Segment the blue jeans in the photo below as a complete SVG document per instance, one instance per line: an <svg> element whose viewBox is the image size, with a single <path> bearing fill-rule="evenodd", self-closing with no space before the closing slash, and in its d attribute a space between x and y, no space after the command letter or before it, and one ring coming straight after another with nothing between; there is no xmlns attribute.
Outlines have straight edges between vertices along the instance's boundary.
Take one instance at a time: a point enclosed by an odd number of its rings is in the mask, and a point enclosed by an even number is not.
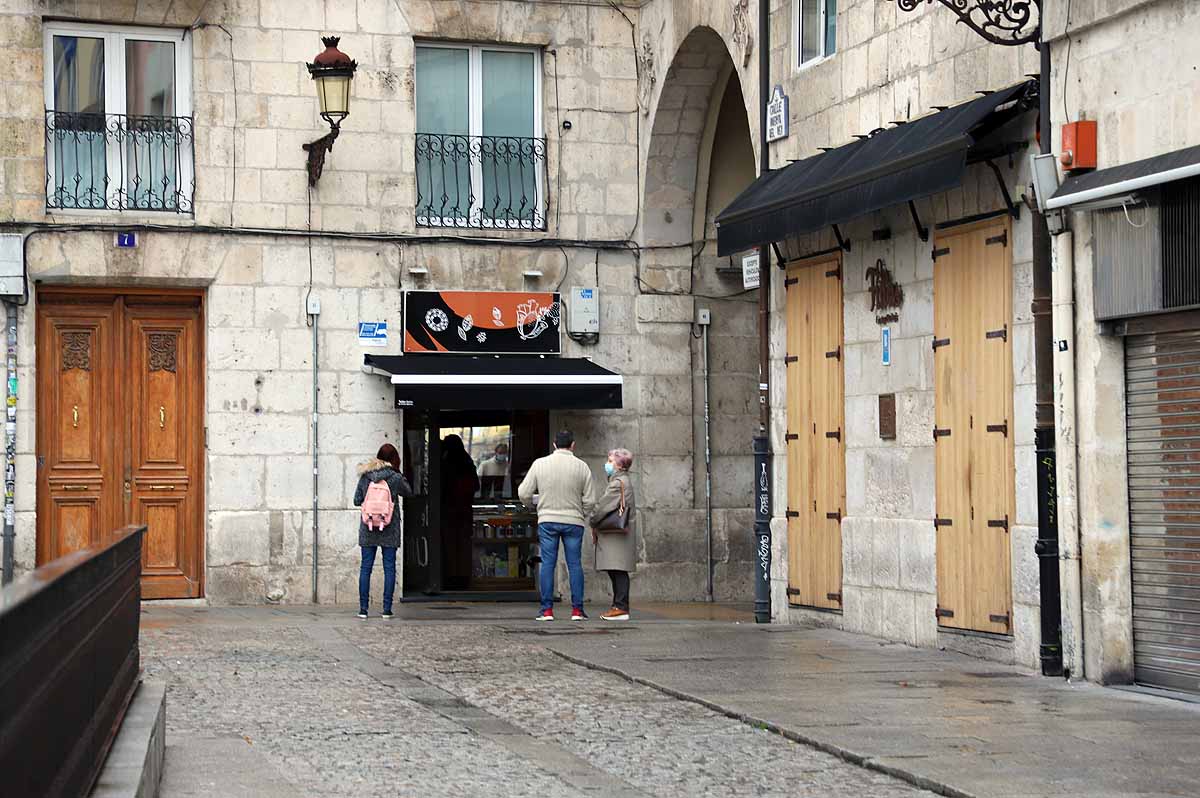
<svg viewBox="0 0 1200 798"><path fill-rule="evenodd" d="M542 611L553 607L554 577L558 556L559 539L562 539L569 576L572 608L583 608L584 576L581 562L584 528L579 525L556 523L540 523L538 527L541 560L539 586Z"/></svg>
<svg viewBox="0 0 1200 798"><path fill-rule="evenodd" d="M391 613L392 609L396 577L396 547L385 546L361 546L362 560L359 580L360 610L365 613L369 608L370 582L376 556L376 550L382 547L383 553L384 587L383 598L383 613Z"/></svg>

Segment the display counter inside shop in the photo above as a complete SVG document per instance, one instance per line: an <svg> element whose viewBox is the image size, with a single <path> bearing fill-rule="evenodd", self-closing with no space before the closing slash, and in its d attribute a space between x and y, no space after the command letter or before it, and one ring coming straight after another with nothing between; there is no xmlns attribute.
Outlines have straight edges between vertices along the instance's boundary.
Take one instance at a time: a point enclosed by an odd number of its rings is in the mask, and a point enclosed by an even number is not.
<svg viewBox="0 0 1200 798"><path fill-rule="evenodd" d="M473 507L471 587L475 589L508 590L530 590L534 588L537 564L530 561L538 550L537 523L536 511L518 502L477 501Z"/></svg>

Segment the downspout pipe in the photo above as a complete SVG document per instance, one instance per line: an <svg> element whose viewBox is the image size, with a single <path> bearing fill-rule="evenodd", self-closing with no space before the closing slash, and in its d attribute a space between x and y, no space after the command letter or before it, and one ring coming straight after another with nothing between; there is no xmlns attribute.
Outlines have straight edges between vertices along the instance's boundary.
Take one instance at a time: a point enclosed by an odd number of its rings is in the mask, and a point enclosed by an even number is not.
<svg viewBox="0 0 1200 798"><path fill-rule="evenodd" d="M1064 677L1084 679L1080 536L1078 500L1078 460L1075 356L1074 239L1072 231L1065 231L1056 236L1053 247L1052 274L1052 317L1054 344L1054 357L1057 505L1061 592Z"/></svg>
<svg viewBox="0 0 1200 798"><path fill-rule="evenodd" d="M312 510L313 518L312 527L313 531L312 544L312 601L314 605L319 603L319 436L318 410L319 386L318 356L319 352L319 305L308 308L311 321L312 339L312 417L311 421L312 447Z"/></svg>
<svg viewBox="0 0 1200 798"><path fill-rule="evenodd" d="M771 272L769 247L759 247L759 386L760 420L758 433L753 440L755 503L756 566L755 571L755 619L757 623L769 623L771 619L771 497L772 491L770 429L770 294ZM758 13L759 90L758 95L760 175L771 171L767 136L767 101L770 91L770 0L758 0Z"/></svg>
<svg viewBox="0 0 1200 798"><path fill-rule="evenodd" d="M5 387L7 413L6 417L5 486L2 551L0 555L0 585L6 585L12 582L14 577L15 522L16 428L16 405L18 397L17 346L18 324L18 306L16 302L6 301L6 378Z"/></svg>
<svg viewBox="0 0 1200 798"><path fill-rule="evenodd" d="M702 327L702 347L704 366L703 401L705 477L706 522L707 568L706 598L709 603L714 602L713 516L712 465L710 399L710 380L709 325L705 323Z"/></svg>

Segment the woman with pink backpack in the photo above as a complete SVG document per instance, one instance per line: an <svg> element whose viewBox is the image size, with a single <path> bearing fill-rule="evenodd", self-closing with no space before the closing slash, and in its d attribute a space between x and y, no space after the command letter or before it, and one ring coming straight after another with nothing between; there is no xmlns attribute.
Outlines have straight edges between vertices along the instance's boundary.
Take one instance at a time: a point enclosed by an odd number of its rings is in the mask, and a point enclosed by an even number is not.
<svg viewBox="0 0 1200 798"><path fill-rule="evenodd" d="M353 504L361 508L359 544L363 553L359 581L360 609L357 617L366 620L368 616L371 577L378 547L383 549L384 589L382 619L391 620L396 576L396 553L401 541L401 514L397 505L400 498L412 495L411 487L400 472L400 457L396 447L386 442L379 449L375 458L360 465L358 469L359 479Z"/></svg>

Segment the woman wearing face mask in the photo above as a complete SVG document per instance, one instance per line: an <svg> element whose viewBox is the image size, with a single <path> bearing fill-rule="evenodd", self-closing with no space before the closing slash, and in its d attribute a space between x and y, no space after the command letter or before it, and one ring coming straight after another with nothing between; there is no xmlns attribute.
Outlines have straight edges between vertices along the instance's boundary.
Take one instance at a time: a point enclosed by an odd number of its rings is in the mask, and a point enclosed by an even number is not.
<svg viewBox="0 0 1200 798"><path fill-rule="evenodd" d="M590 520L593 531L593 540L596 546L596 569L607 572L612 582L613 607L601 615L602 620L613 621L629 620L629 599L630 573L635 570L636 558L635 535L636 530L634 489L629 473L634 458L627 449L618 448L610 451L604 467L609 479L605 493L599 500Z"/></svg>

